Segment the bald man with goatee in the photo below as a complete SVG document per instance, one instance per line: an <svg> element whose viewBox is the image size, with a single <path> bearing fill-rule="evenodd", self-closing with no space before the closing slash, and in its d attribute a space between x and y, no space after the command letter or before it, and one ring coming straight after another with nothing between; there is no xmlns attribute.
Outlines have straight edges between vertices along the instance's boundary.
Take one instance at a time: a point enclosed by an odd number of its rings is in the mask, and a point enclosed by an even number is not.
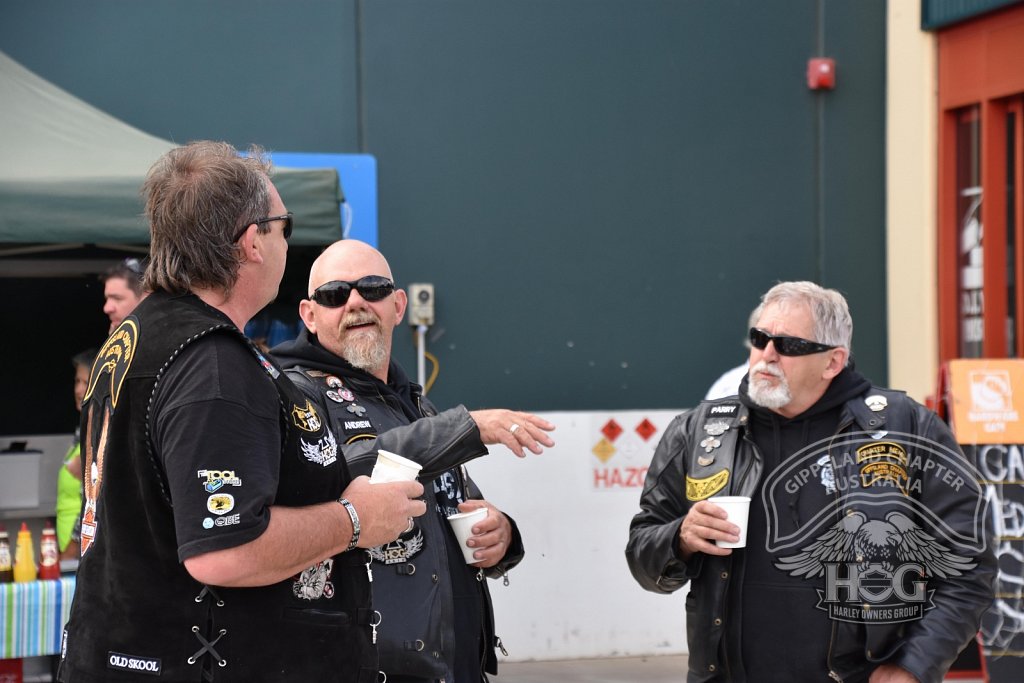
<svg viewBox="0 0 1024 683"><path fill-rule="evenodd" d="M351 471L357 474L370 474L379 449L390 451L422 464L420 479L427 491L428 513L416 519L398 540L368 551L374 578L374 607L381 615L378 631L380 666L390 683L479 682L497 670L493 613L485 577L502 577L523 558L521 534L512 519L484 498L462 464L488 453L485 444L504 444L518 456L554 445L547 433L555 426L532 413L502 409L471 411L462 406L439 412L391 356L394 328L401 323L408 303L406 292L396 287L387 259L372 246L351 239L332 244L312 265L307 299L300 302L299 312L306 328L295 341L279 345L272 351L297 386L328 413ZM468 545L474 549L474 562L468 565L445 517L484 507L488 515L475 524Z"/></svg>

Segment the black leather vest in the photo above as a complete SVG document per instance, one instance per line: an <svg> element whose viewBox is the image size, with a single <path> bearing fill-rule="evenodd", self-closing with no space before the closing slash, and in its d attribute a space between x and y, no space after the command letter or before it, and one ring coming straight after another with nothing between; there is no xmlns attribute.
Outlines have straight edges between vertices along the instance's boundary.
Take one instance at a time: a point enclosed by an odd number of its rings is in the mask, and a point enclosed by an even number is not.
<svg viewBox="0 0 1024 683"><path fill-rule="evenodd" d="M153 454L148 432L150 402L162 377L184 348L212 334L227 334L252 352L253 364L272 379L281 405L281 460L276 505L297 506L337 499L351 477L326 421L279 369L222 314L193 296L171 296L160 292L151 295L112 333L99 354L91 375L82 418L82 451L87 473L94 464L99 484L87 484L86 521L87 530L59 677L63 681L163 680L168 681L331 681L361 683L377 680L376 654L371 642L370 590L363 552L342 553L285 581L259 588L221 588L202 585L192 578L178 559L173 510L160 459Z"/></svg>
<svg viewBox="0 0 1024 683"><path fill-rule="evenodd" d="M448 552L443 539L447 522L437 513L432 482L425 482L428 513L417 518L413 529L392 542L370 550L374 579L374 606L382 615L377 644L382 669L388 674L433 680L445 678L454 668L454 611ZM375 388L340 373L334 375L318 370L289 368L288 373L299 386L304 386L311 396L321 398L321 406L327 410L339 440L347 446L411 422L399 407L388 402ZM349 462L355 473L370 475L376 455ZM436 415L436 409L417 389L412 396L423 416ZM444 473L464 493L465 482L459 468ZM488 627L493 630L486 584L481 583Z"/></svg>

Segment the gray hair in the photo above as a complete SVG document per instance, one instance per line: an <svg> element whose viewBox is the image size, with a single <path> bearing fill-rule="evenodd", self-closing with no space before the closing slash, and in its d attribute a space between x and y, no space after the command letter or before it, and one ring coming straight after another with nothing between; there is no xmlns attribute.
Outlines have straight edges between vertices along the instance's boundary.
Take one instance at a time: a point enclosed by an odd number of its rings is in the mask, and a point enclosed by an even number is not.
<svg viewBox="0 0 1024 683"><path fill-rule="evenodd" d="M182 293L198 288L214 288L229 293L237 280L242 257L237 245L239 234L247 226L267 216L271 202L269 184L270 165L260 147L250 147L249 156L241 156L233 146L224 142L198 141L171 150L162 156L150 169L142 188L151 234L150 263L145 276L145 289ZM259 232L266 232L271 227L258 224Z"/></svg>
<svg viewBox="0 0 1024 683"><path fill-rule="evenodd" d="M783 305L798 304L808 306L814 322L814 341L826 344L851 349L853 324L846 300L838 291L824 288L812 282L806 281L794 281L777 283L763 295L760 304L755 310L755 319L759 318L766 307L775 304Z"/></svg>
<svg viewBox="0 0 1024 683"><path fill-rule="evenodd" d="M749 329L756 327L756 325L763 307L762 305L757 305L751 312L748 319L747 330L745 330L744 339L744 347L749 350L752 346L750 342Z"/></svg>

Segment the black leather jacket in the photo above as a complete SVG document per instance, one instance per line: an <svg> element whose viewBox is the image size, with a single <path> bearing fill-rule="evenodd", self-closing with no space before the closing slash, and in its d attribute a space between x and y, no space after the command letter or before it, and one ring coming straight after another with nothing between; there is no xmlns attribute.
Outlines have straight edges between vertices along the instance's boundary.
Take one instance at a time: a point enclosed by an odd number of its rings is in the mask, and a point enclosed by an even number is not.
<svg viewBox="0 0 1024 683"><path fill-rule="evenodd" d="M434 506L431 479L438 485L456 487L461 499L484 498L468 474L463 463L488 453L475 422L463 405L440 413L397 364L391 362L388 384L351 366L321 347L314 337L303 331L297 340L276 346L272 351L294 383L328 412L353 476L370 474L380 448L414 460L423 466L419 479L426 485L428 513L416 519L416 527L392 543L369 551L373 561L373 605L383 616L376 635L381 668L389 677L395 674L429 680L452 679L454 648L467 646L455 641L452 572L478 573L477 569L466 565L450 566L446 543L455 543L444 515ZM508 517L514 534L503 560L470 580L479 587L479 604L484 630L480 655L480 681L498 669L494 648L501 645L494 633L493 614L487 582L479 579L504 577L524 556L522 540L514 520Z"/></svg>
<svg viewBox="0 0 1024 683"><path fill-rule="evenodd" d="M940 540L963 561L957 569L926 563L931 606L909 606L919 611L917 619L864 625L832 618L828 667L834 681L862 680L877 665L886 661L907 669L923 683L939 683L959 652L978 632L981 616L993 601L996 570L993 547L984 528L984 493L946 426L932 412L899 392L875 388L843 404L833 440L819 446L814 456L831 455L837 488L830 512L806 540L774 553L774 558L799 558L805 568L812 559L805 551L824 531L852 530L867 517L879 524L911 522L924 527L937 523L947 532ZM763 458L748 435L748 409L733 397L703 403L673 420L655 451L640 502L641 510L632 520L626 554L632 574L644 589L667 594L692 583L686 602L689 661L688 681L746 681L739 655L727 643L737 643L742 618L735 614L723 621L730 591L739 590L743 577L743 551L722 557L697 553L685 562L679 554L678 538L683 519L694 502L716 495L748 495L754 505L779 494L799 480L789 458L773 472L763 471ZM775 543L778 538L764 539L764 530L748 530L748 543ZM864 557L832 557L836 564L851 568ZM784 628L784 617L764 627ZM825 585L824 572L809 580ZM801 471L822 476L811 467Z"/></svg>

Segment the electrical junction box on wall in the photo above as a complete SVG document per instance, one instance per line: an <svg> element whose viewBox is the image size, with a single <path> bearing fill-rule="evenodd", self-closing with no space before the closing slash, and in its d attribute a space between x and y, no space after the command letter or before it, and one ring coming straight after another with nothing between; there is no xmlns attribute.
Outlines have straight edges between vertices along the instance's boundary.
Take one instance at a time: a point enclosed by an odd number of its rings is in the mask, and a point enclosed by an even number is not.
<svg viewBox="0 0 1024 683"><path fill-rule="evenodd" d="M409 323L414 326L423 325L434 325L434 286L429 283L413 283L408 286L409 302Z"/></svg>

